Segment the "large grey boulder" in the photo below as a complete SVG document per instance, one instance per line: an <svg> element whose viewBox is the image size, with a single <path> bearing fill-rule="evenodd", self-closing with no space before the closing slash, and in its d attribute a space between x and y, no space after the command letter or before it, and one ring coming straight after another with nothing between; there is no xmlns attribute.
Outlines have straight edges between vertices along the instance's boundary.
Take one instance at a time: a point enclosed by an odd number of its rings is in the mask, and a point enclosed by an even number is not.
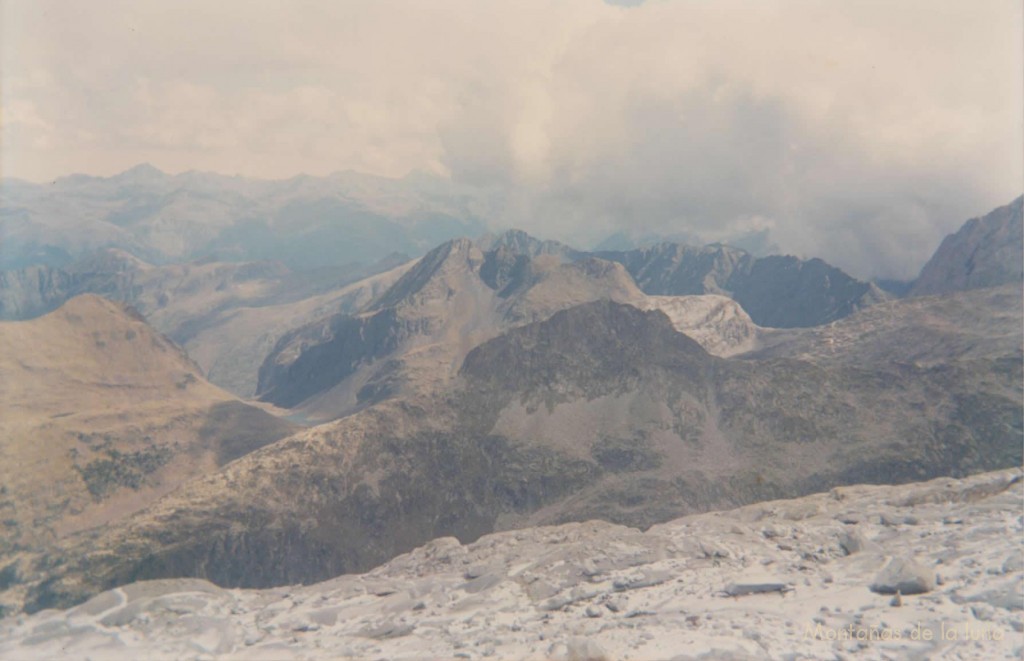
<svg viewBox="0 0 1024 661"><path fill-rule="evenodd" d="M895 557L890 560L876 576L870 587L873 592L884 594L894 594L898 592L904 595L922 594L932 591L935 587L934 573L911 559L900 557Z"/></svg>

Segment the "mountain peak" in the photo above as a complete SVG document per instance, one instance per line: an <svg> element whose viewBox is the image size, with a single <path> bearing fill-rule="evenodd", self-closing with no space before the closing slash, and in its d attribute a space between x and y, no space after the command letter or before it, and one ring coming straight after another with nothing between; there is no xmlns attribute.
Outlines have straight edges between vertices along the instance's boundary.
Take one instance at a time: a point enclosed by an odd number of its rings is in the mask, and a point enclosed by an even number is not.
<svg viewBox="0 0 1024 661"><path fill-rule="evenodd" d="M473 349L465 358L461 372L469 378L515 392L545 389L561 392L566 382L585 388L587 383L595 381L620 381L647 369L690 369L707 360L709 356L697 342L676 330L668 316L659 310L643 311L631 305L605 300L598 300L559 311L547 319L514 329Z"/></svg>
<svg viewBox="0 0 1024 661"><path fill-rule="evenodd" d="M391 287L382 294L375 302L368 306L367 311L375 311L394 306L425 289L429 283L439 278L459 273L477 273L484 260L484 256L472 240L464 237L450 240L433 249L423 257Z"/></svg>
<svg viewBox="0 0 1024 661"><path fill-rule="evenodd" d="M575 251L568 246L557 241L539 239L522 230L513 228L507 230L495 238L486 249L490 252L497 251L504 251L513 255L522 255L530 257L535 257L542 254L555 254L567 257L574 255Z"/></svg>
<svg viewBox="0 0 1024 661"><path fill-rule="evenodd" d="M982 217L969 220L955 233L947 236L929 261L924 266L919 277L910 292L911 296L939 294L989 287L1010 283L1020 284L1024 278L1021 255L1024 250L1024 195L1009 204L994 210Z"/></svg>
<svg viewBox="0 0 1024 661"><path fill-rule="evenodd" d="M147 163L141 163L111 178L125 181L131 181L136 182L149 181L163 178L168 175L151 164Z"/></svg>

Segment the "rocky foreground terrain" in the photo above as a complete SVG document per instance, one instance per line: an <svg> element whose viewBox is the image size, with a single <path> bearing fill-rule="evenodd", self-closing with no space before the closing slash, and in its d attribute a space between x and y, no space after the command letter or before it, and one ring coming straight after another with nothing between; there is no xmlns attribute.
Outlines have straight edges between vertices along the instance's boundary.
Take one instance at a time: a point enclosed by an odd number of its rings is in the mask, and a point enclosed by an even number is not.
<svg viewBox="0 0 1024 661"><path fill-rule="evenodd" d="M6 659L213 659L336 659L340 658L439 659L1015 659L1024 654L1024 567L1021 469L1011 469L956 480L948 478L901 486L851 486L797 499L765 502L734 510L689 516L642 531L597 521L490 534L467 546L450 537L434 540L366 574L342 576L316 585L256 590L226 590L200 579L170 579L135 583L107 591L68 611L47 610L0 620L0 656Z"/></svg>

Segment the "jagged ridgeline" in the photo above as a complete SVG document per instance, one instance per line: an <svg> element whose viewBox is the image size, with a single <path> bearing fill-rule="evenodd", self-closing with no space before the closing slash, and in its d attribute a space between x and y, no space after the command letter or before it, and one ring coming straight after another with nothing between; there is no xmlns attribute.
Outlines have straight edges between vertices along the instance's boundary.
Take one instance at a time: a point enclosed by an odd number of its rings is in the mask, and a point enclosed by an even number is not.
<svg viewBox="0 0 1024 661"><path fill-rule="evenodd" d="M127 581L168 576L203 576L223 585L253 587L320 580L339 573L365 570L428 539L449 534L465 541L497 529L596 518L642 527L685 513L819 491L841 483L907 481L941 475L957 475L1021 463L1020 355L926 367L903 364L855 366L795 359L729 360L708 355L698 344L677 332L665 314L603 300L571 308L488 341L469 352L455 381L426 400L395 398L246 455L215 475L191 483L126 523L67 541L43 563L64 562L29 593L29 609L73 603L101 589Z"/></svg>
<svg viewBox="0 0 1024 661"><path fill-rule="evenodd" d="M1022 464L1022 345L1020 279L1012 269L978 281L952 279L962 291L894 300L818 260L755 257L725 246L697 248L666 244L640 250L593 254L512 232L489 241L449 240L415 261L383 264L369 277L335 286L303 280L290 268L214 262L156 266L108 252L117 265L116 292L134 291L150 321L172 328L201 366L276 413L321 424L303 430L214 388L175 346L134 318L136 337L149 337L183 362L146 371L175 376L120 385L137 390L133 411L171 416L161 406L196 412L170 426L185 436L156 435L156 422L131 422L132 443L103 426L83 427L89 454L62 459L76 499L110 504L145 493L131 509L108 506L103 520L82 504L81 518L4 557L5 603L30 610L76 603L103 589L141 579L193 575L227 586L259 587L315 581L370 568L440 535L470 541L492 531L595 518L642 528L683 514L805 494L857 482L899 483L939 476L956 476ZM152 359L109 334L86 325L67 330L87 346L145 366ZM980 248L1006 233L973 231L968 260L1004 253ZM974 224L1020 223L1020 200ZM49 370L55 381L42 386L58 396L65 373ZM951 258L940 260L951 273L968 268ZM182 395L207 394L185 404ZM64 416L81 427L85 417Z"/></svg>

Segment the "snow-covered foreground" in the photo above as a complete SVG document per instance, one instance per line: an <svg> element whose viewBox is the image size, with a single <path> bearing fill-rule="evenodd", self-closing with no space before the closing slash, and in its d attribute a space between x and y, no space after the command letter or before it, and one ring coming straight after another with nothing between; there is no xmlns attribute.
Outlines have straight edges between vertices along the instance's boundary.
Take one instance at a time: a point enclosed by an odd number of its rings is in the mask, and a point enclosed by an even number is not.
<svg viewBox="0 0 1024 661"><path fill-rule="evenodd" d="M317 585L260 590L225 590L195 578L142 582L109 591L72 610L11 617L0 622L0 657L7 659L199 659L214 658L251 659L663 659L1020 658L1024 652L1024 572L1021 470L1008 470L958 480L944 479L899 487L847 486L801 499L763 503L727 512L689 516L642 532L598 521L498 533L464 547L452 538L438 539L367 574L343 576Z"/></svg>

